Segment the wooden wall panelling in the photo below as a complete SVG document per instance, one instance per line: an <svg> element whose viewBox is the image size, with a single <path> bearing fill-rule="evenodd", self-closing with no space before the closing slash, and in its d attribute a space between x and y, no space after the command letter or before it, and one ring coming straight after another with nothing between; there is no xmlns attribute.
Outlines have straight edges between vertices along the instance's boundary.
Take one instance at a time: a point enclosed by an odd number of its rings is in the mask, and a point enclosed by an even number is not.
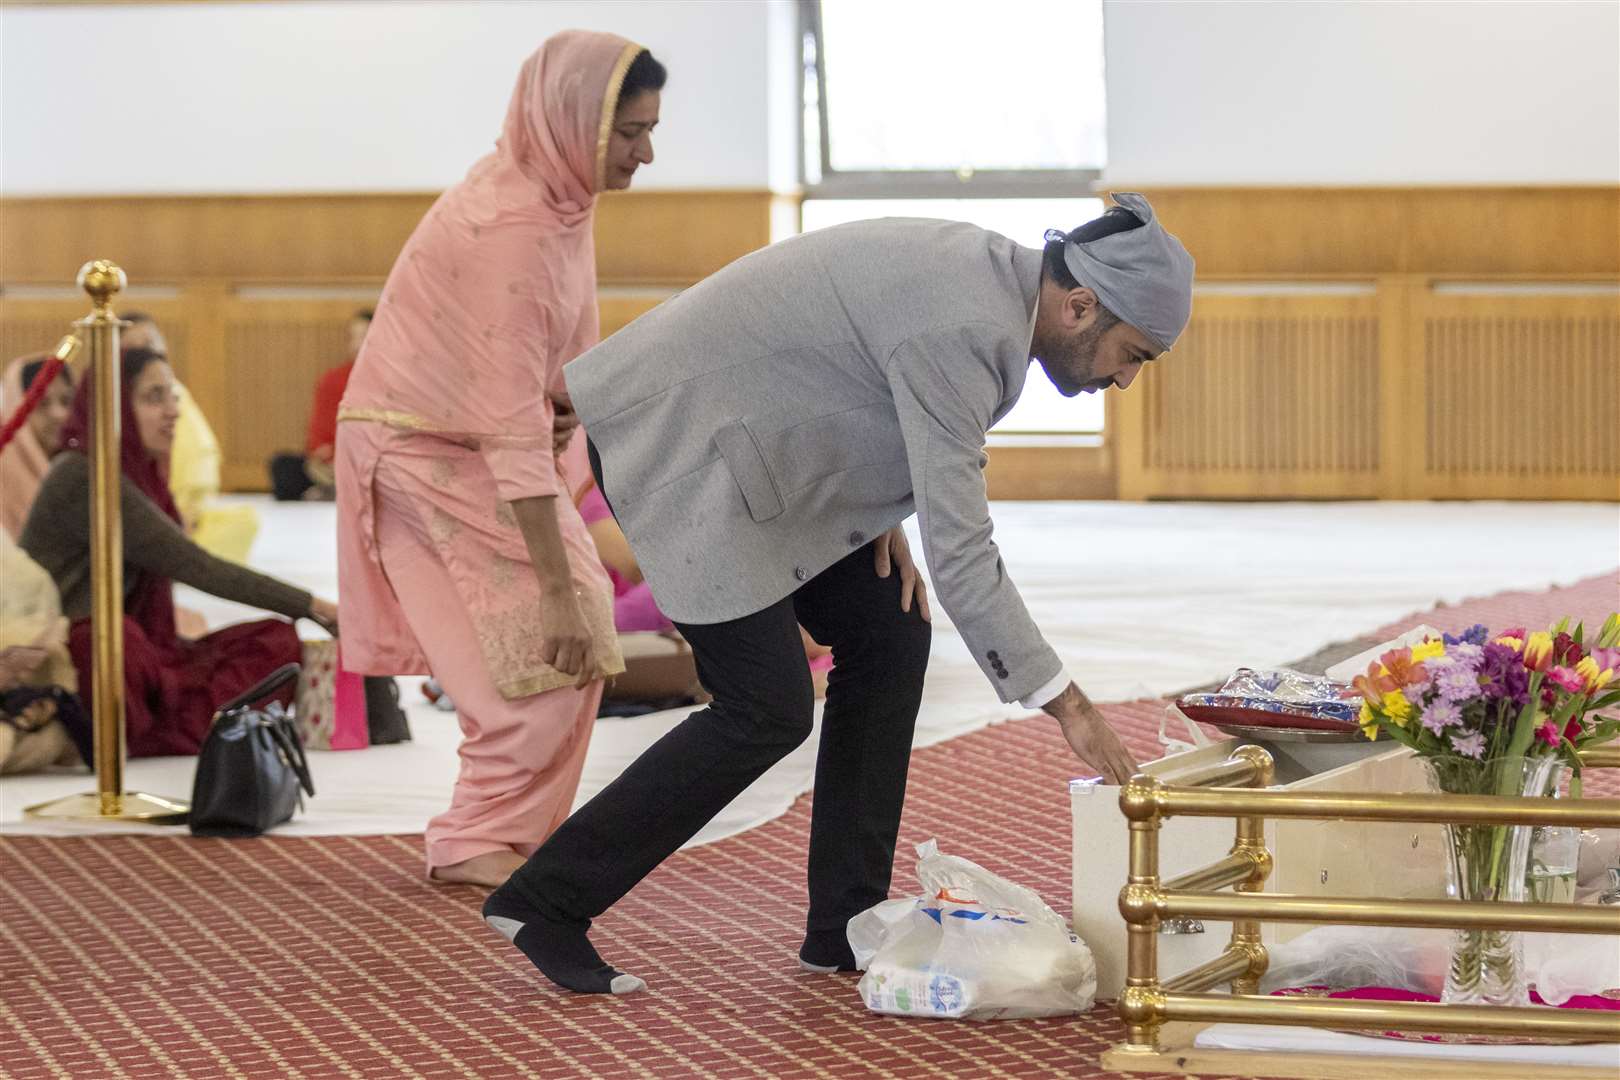
<svg viewBox="0 0 1620 1080"><path fill-rule="evenodd" d="M1410 362L1410 317L1417 296L1429 286L1426 280L1414 276L1386 275L1377 279L1378 354L1379 385L1377 407L1382 422L1379 427L1379 496L1388 499L1418 498L1419 481L1409 462L1421 442L1421 432L1414 426L1422 420L1421 397L1423 390L1421 375Z"/></svg>
<svg viewBox="0 0 1620 1080"><path fill-rule="evenodd" d="M179 283L201 279L237 282L370 281L385 278L408 236L437 196L432 193L258 196L125 196L0 199L0 263L6 283L68 284L88 258L110 258L122 265L134 281ZM598 203L596 233L599 278L604 284L691 284L770 240L773 196L769 191L651 191L607 195Z"/></svg>
<svg viewBox="0 0 1620 1080"><path fill-rule="evenodd" d="M1274 498L1356 498L1376 495L1379 480L1380 436L1377 298L1372 295L1218 295L1200 295L1190 327L1169 356L1148 366L1122 398L1123 430L1119 432L1120 490L1123 497Z"/></svg>
<svg viewBox="0 0 1620 1080"><path fill-rule="evenodd" d="M1272 279L1305 276L1367 276L1393 274L1608 275L1620 274L1620 187L1591 185L1551 187L1285 188L1144 188L1165 226L1177 234L1196 257L1200 277L1237 276Z"/></svg>
<svg viewBox="0 0 1620 1080"><path fill-rule="evenodd" d="M219 373L219 398L204 402L223 446L225 486L237 490L264 490L268 485L266 462L274 452L303 450L315 384L323 373L345 361L348 319L361 303L351 298L264 299L230 295L218 299L220 346L213 368Z"/></svg>
<svg viewBox="0 0 1620 1080"><path fill-rule="evenodd" d="M1410 425L1414 438L1406 457L1412 495L1425 498L1505 498L1620 499L1620 292L1592 295L1497 293L1446 294L1429 287L1415 293L1407 350L1416 413Z"/></svg>
<svg viewBox="0 0 1620 1080"><path fill-rule="evenodd" d="M1047 446L993 445L987 450L988 462L985 472L987 490L991 499L1054 500L1103 500L1116 498L1118 491L1111 449L1107 446Z"/></svg>

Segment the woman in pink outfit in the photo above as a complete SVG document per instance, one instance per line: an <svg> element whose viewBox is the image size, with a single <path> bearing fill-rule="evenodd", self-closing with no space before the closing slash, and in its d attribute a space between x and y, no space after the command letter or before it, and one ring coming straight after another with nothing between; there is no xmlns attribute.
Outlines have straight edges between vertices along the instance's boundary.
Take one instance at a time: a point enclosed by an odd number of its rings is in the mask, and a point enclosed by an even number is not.
<svg viewBox="0 0 1620 1080"><path fill-rule="evenodd" d="M570 30L548 39L522 67L496 149L439 199L413 233L390 274L343 400L337 443L340 595L345 668L370 675L431 673L455 702L463 731L459 775L449 809L429 823L425 837L429 875L435 880L497 886L562 822L571 809L605 678L624 669L613 624L613 592L555 459L567 441L561 367L599 340L592 217L600 191L627 188L637 167L650 162L665 71L644 49L613 35Z"/></svg>

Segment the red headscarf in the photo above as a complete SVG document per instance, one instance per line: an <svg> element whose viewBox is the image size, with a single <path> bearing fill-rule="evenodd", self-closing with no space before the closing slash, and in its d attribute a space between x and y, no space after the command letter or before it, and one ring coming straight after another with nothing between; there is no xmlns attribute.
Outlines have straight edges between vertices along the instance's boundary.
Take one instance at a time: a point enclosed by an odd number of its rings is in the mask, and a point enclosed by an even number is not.
<svg viewBox="0 0 1620 1080"><path fill-rule="evenodd" d="M166 468L149 453L142 443L132 403L132 386L147 365L165 357L144 349L125 350L122 360L120 465L123 476L178 525L182 520L166 480ZM126 599L126 615L137 622L154 645L165 646L177 643L172 581L143 571L135 589ZM76 394L71 414L62 431L62 451L90 455L94 372L86 369Z"/></svg>

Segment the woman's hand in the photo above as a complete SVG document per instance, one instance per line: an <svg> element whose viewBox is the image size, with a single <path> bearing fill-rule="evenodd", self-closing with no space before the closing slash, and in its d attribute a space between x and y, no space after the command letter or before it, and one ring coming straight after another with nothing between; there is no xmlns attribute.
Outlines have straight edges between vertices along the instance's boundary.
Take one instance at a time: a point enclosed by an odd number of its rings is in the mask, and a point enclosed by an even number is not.
<svg viewBox="0 0 1620 1080"><path fill-rule="evenodd" d="M549 395L554 408L553 427L553 456L561 456L566 449L570 440L580 423L567 394L559 392L553 392Z"/></svg>
<svg viewBox="0 0 1620 1080"><path fill-rule="evenodd" d="M879 536L874 543L876 572L879 578L888 578L892 566L899 568L902 583L901 608L902 612L909 612L914 595L922 618L926 622L932 621L924 582L918 573L910 553L908 541L902 528L896 527Z"/></svg>
<svg viewBox="0 0 1620 1080"><path fill-rule="evenodd" d="M32 677L49 658L49 650L40 646L26 646L20 645L7 647L0 651L0 690L9 690L24 683L28 679Z"/></svg>
<svg viewBox="0 0 1620 1080"><path fill-rule="evenodd" d="M309 618L320 626L334 638L339 637L339 626L338 621L339 609L335 603L319 598L313 598L310 605Z"/></svg>
<svg viewBox="0 0 1620 1080"><path fill-rule="evenodd" d="M577 597L569 588L543 591L541 599L540 626L541 632L540 659L565 674L576 677L576 686L583 687L597 676L597 663L595 658L591 631L585 620Z"/></svg>

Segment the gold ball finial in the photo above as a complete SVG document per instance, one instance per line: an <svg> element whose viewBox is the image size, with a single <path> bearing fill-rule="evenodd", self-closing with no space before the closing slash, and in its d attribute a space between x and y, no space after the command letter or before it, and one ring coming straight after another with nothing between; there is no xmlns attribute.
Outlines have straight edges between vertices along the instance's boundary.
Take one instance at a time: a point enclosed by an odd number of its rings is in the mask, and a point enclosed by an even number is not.
<svg viewBox="0 0 1620 1080"><path fill-rule="evenodd" d="M126 273L118 266L109 260L94 260L83 265L78 273L77 284L90 296L97 307L106 307L113 296L122 290L127 284Z"/></svg>

